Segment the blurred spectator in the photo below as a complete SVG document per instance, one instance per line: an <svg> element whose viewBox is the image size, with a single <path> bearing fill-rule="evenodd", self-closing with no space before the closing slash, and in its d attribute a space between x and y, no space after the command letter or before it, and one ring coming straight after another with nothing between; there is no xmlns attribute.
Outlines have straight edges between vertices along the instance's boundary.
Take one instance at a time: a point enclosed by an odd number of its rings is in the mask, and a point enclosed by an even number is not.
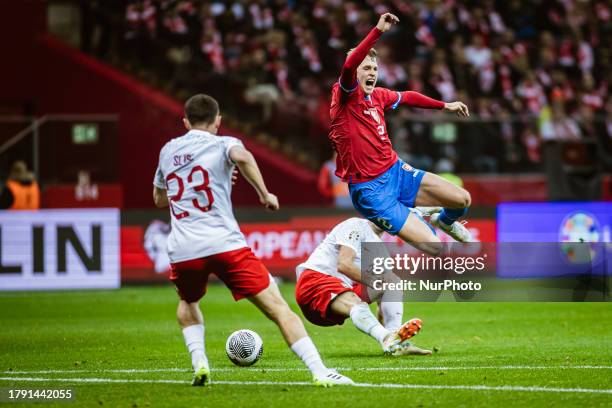
<svg viewBox="0 0 612 408"><path fill-rule="evenodd" d="M542 116L540 132L543 140L548 141L554 140L561 141L580 140L582 135L580 128L575 120L567 116L564 106L561 102L557 102L553 106L549 113L547 112Z"/></svg>
<svg viewBox="0 0 612 408"><path fill-rule="evenodd" d="M88 171L82 170L78 172L78 178L77 183L75 187L75 197L77 201L96 200L99 198L99 192L97 184L92 184L90 174Z"/></svg>
<svg viewBox="0 0 612 408"><path fill-rule="evenodd" d="M0 208L12 210L32 210L40 208L40 190L32 172L29 171L25 162L21 161L15 161L12 165L6 182L0 196Z"/></svg>
<svg viewBox="0 0 612 408"><path fill-rule="evenodd" d="M267 123L272 116L275 107L280 100L280 94L277 87L272 84L267 84L259 83L252 86L245 91L244 98L248 103L256 105L261 105L262 109L262 122Z"/></svg>
<svg viewBox="0 0 612 408"><path fill-rule="evenodd" d="M584 105L595 111L601 110L604 105L605 92L601 89L594 89L595 84L592 75L585 75L583 81L583 91L580 98L579 102Z"/></svg>
<svg viewBox="0 0 612 408"><path fill-rule="evenodd" d="M472 38L472 43L465 48L465 56L467 60L472 66L476 70L481 70L488 66L492 64L492 53L491 49L486 46L482 35L477 34Z"/></svg>
<svg viewBox="0 0 612 408"><path fill-rule="evenodd" d="M435 171L439 176L456 185L463 188L463 182L461 178L454 173L454 165L451 160L446 158L441 158L436 164Z"/></svg>
<svg viewBox="0 0 612 408"><path fill-rule="evenodd" d="M146 56L148 47L150 40L156 36L157 24L156 8L151 0L140 0L128 4L125 13L126 22L124 36L125 41L131 51L142 57Z"/></svg>
<svg viewBox="0 0 612 408"><path fill-rule="evenodd" d="M403 67L399 63L395 62L391 54L391 48L384 46L378 50L378 58L380 61L378 68L378 79L380 83L390 88L396 88L405 87L407 78L407 74Z"/></svg>
<svg viewBox="0 0 612 408"><path fill-rule="evenodd" d="M541 146L540 139L538 136L537 130L530 126L526 126L521 136L522 141L526 149L527 157L531 163L538 163L541 161L541 157L540 146Z"/></svg>
<svg viewBox="0 0 612 408"><path fill-rule="evenodd" d="M333 199L334 205L338 208L353 208L350 196L349 197L348 185L335 175L337 153L334 152L333 157L329 160L325 162L320 170L318 180L318 189L323 196Z"/></svg>
<svg viewBox="0 0 612 408"><path fill-rule="evenodd" d="M446 56L443 50L437 49L434 54L433 63L431 67L431 75L429 80L431 85L440 95L442 100L448 101L449 100L456 100L456 90L451 70L446 61Z"/></svg>
<svg viewBox="0 0 612 408"><path fill-rule="evenodd" d="M529 72L523 81L518 86L516 91L518 96L522 98L522 102L532 114L538 114L546 103L546 98L543 87L536 81L535 75L531 72Z"/></svg>
<svg viewBox="0 0 612 408"><path fill-rule="evenodd" d="M612 99L610 99L605 107L606 111L606 120L597 124L598 129L596 133L596 142L599 148L598 151L600 160L605 170L612 173Z"/></svg>

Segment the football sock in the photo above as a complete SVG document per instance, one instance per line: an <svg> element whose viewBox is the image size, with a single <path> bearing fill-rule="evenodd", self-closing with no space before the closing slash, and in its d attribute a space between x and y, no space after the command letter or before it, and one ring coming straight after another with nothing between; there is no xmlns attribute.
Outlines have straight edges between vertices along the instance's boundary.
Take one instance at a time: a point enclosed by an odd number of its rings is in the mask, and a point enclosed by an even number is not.
<svg viewBox="0 0 612 408"><path fill-rule="evenodd" d="M325 374L328 369L323 363L316 347L310 338L307 336L298 340L290 346L291 350L300 358L312 373L312 374L316 376Z"/></svg>
<svg viewBox="0 0 612 408"><path fill-rule="evenodd" d="M448 226L452 225L456 220L467 213L468 209L466 206L466 208L454 209L445 208L440 212L439 221L440 221Z"/></svg>
<svg viewBox="0 0 612 408"><path fill-rule="evenodd" d="M363 303L353 306L350 312L350 317L353 323L358 329L374 338L382 345L385 337L391 332L384 327L383 327L372 313L367 304Z"/></svg>
<svg viewBox="0 0 612 408"><path fill-rule="evenodd" d="M383 300L380 305L380 306L384 321L384 326L387 330L391 331L395 331L399 329L403 323L403 303L396 301L389 301L387 302Z"/></svg>
<svg viewBox="0 0 612 408"><path fill-rule="evenodd" d="M204 360L205 364L208 365L208 361L205 354L204 331L204 324L197 324L186 327L182 330L185 342L191 357L193 369L195 370L199 369L200 361Z"/></svg>

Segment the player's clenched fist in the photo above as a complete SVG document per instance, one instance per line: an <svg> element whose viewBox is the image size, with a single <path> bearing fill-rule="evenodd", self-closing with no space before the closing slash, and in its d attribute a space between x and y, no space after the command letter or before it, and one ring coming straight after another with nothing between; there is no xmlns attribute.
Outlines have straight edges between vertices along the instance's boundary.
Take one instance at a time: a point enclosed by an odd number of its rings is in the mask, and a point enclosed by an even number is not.
<svg viewBox="0 0 612 408"><path fill-rule="evenodd" d="M235 185L238 179L239 172L238 169L235 168L232 173L231 179L232 185Z"/></svg>
<svg viewBox="0 0 612 408"><path fill-rule="evenodd" d="M274 211L279 209L279 205L277 196L273 194L269 193L267 193L267 194L260 198L260 200L261 204L265 206L267 209L272 210Z"/></svg>
<svg viewBox="0 0 612 408"><path fill-rule="evenodd" d="M464 103L457 101L455 102L445 103L444 108L444 110L451 112L456 112L457 116L464 117L469 117L469 111L467 107Z"/></svg>
<svg viewBox="0 0 612 408"><path fill-rule="evenodd" d="M376 26L376 28L382 32L385 32L389 30L393 24L395 24L399 23L399 18L396 16L390 13L385 13L383 14L382 14Z"/></svg>

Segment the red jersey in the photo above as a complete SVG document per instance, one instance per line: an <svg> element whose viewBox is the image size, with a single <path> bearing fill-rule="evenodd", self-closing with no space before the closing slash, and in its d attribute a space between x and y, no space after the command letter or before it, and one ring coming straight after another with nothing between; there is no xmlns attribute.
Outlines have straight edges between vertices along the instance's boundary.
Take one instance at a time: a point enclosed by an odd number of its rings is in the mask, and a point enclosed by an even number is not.
<svg viewBox="0 0 612 408"><path fill-rule="evenodd" d="M333 86L330 111L331 123L329 137L337 153L336 168L335 174L346 182L354 183L372 180L388 170L397 160L397 155L393 149L388 135L383 113L390 109L394 109L400 104L429 109L442 109L445 103L427 97L416 92L397 92L375 87L371 95L366 95L357 81L356 73L359 66L382 33L375 27L349 55L344 63L339 81Z"/></svg>
<svg viewBox="0 0 612 408"><path fill-rule="evenodd" d="M336 175L348 182L358 182L370 180L385 172L397 161L397 155L393 148L388 134L384 117L384 112L390 109L395 109L401 101L401 93L382 88L375 88L371 95L367 96L359 85L351 93L345 93L340 87L340 82L333 86L330 112L331 118L330 138L338 154L336 165Z"/></svg>

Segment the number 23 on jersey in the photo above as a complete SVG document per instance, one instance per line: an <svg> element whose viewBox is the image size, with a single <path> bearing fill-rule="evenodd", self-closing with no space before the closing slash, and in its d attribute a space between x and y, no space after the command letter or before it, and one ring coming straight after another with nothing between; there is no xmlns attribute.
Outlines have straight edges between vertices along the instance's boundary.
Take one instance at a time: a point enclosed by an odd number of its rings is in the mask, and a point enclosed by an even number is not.
<svg viewBox="0 0 612 408"><path fill-rule="evenodd" d="M200 196L206 196L207 205L203 205L198 197L192 199L191 201L194 207L202 212L206 212L210 211L214 202L214 197L209 185L209 175L207 170L196 164L191 170L187 178L187 187L184 179L174 172L170 174L166 177L166 185L169 192L170 182L176 182L178 190L176 194L170 198L170 206L173 216L178 220L190 216L189 211L176 212L173 203L181 200L186 189L191 188Z"/></svg>

